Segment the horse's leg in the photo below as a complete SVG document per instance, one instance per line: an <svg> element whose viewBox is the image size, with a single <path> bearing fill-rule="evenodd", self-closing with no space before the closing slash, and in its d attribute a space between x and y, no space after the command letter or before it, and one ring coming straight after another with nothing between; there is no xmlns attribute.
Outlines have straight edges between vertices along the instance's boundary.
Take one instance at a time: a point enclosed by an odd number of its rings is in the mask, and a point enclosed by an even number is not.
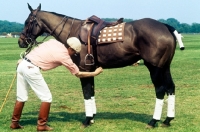
<svg viewBox="0 0 200 132"><path fill-rule="evenodd" d="M165 120L162 125L162 126L166 127L170 126L170 121L174 119L175 115L175 86L173 80L171 76L170 69L166 70L165 74L165 78L167 89L168 101L167 112L167 116Z"/></svg>
<svg viewBox="0 0 200 132"><path fill-rule="evenodd" d="M89 122L93 124L94 122L94 118L96 114L97 111L95 97L95 90L94 77L92 77L90 82L91 84L91 95L92 107L93 117L91 121Z"/></svg>
<svg viewBox="0 0 200 132"><path fill-rule="evenodd" d="M93 84L92 93L92 98L91 96L92 104L93 117L92 120L89 122L93 124L94 122L94 118L96 114L97 110L96 106L95 95L94 86Z"/></svg>
<svg viewBox="0 0 200 132"><path fill-rule="evenodd" d="M94 77L91 77L87 78L83 78L79 79L81 80L82 90L83 90L84 102L85 108L86 118L84 122L83 121L83 126L86 127L90 125L92 122L93 124L93 120L95 113L96 115L96 107L94 95L95 94L94 91Z"/></svg>
<svg viewBox="0 0 200 132"><path fill-rule="evenodd" d="M160 121L162 112L163 105L165 93L166 92L164 82L163 72L163 68L156 67L146 62L143 63L146 65L150 72L151 79L154 85L156 94L156 102L154 111L153 118L148 124L147 128L151 128L155 127L155 123L156 125L157 121Z"/></svg>

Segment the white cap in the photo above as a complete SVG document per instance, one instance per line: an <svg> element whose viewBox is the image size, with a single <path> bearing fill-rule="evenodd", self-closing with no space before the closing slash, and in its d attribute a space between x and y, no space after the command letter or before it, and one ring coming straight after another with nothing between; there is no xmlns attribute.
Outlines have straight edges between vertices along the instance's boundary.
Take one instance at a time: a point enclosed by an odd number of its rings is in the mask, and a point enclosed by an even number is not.
<svg viewBox="0 0 200 132"><path fill-rule="evenodd" d="M81 43L79 39L75 37L71 37L67 39L67 44L78 53L81 51Z"/></svg>

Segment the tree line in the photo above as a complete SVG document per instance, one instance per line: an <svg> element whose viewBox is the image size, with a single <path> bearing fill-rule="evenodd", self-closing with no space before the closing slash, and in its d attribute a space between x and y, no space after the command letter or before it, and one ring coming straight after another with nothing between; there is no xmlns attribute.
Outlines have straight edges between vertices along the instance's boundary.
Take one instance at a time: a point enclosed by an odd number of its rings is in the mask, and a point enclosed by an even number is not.
<svg viewBox="0 0 200 132"><path fill-rule="evenodd" d="M177 20L174 18L167 18L169 19L164 20L166 19L161 19L157 20L157 21L173 26L178 32L183 33L200 33L200 24L198 23L192 23L191 25L186 23L181 23ZM106 21L111 21L109 22L113 21L115 21L118 19L110 18L102 18ZM124 23L125 22L135 21L133 19L124 19Z"/></svg>
<svg viewBox="0 0 200 132"><path fill-rule="evenodd" d="M169 19L164 20L166 19L161 19L157 20L160 21L160 22L168 24L174 27L178 32L183 33L200 33L200 24L198 23L192 23L191 25L186 23L181 23L177 20L174 18L167 18ZM9 33L13 34L14 35L19 35L23 29L24 25L25 24L22 24L14 22L10 22L5 20L3 21L0 20L0 35L5 35ZM116 21L119 19L113 18L101 18L104 20L110 22ZM124 19L124 23L125 22L135 21L133 19Z"/></svg>
<svg viewBox="0 0 200 132"><path fill-rule="evenodd" d="M5 20L3 21L0 20L0 35L8 35L6 34L10 33L14 35L19 35L23 29L24 25L25 24L22 24L14 22L10 22Z"/></svg>

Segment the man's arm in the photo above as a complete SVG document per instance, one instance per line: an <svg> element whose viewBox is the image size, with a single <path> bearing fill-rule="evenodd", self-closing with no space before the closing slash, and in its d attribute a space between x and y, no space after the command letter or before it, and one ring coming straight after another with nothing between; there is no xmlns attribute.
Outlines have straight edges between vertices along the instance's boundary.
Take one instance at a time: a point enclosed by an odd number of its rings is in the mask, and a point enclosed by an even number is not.
<svg viewBox="0 0 200 132"><path fill-rule="evenodd" d="M103 72L103 71L102 67L97 68L94 72L80 72L76 74L75 73L76 77L82 78L87 77L92 77L98 75L102 72Z"/></svg>

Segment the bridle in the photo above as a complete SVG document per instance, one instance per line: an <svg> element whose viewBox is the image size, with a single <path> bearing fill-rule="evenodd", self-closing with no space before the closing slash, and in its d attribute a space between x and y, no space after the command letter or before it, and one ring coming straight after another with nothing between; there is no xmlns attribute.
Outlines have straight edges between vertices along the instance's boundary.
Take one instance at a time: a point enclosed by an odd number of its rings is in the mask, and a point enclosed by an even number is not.
<svg viewBox="0 0 200 132"><path fill-rule="evenodd" d="M64 20L65 20L65 21L59 34L56 36L54 37L58 37L61 33L63 30L64 26L66 23L68 19L67 15L66 17L65 15L63 18L57 26L55 26L53 30L50 30L48 27L47 29L49 33L41 42L37 42L36 39L37 37L32 38L32 36L38 36L33 34L34 25L40 26L39 27L41 30L42 28L40 24L39 24L37 19L36 17L38 10L35 10L35 11L31 13L29 17L30 17L27 25L25 30L22 31L24 32L21 32L20 38L28 44L28 48L26 50L23 54L23 57L28 54L31 50L33 46L33 45L37 45L36 46L41 43L49 36L53 34L54 32L58 27L58 26L62 24ZM67 37L66 41L70 35L71 30L74 22L74 18L73 18L69 32L67 36ZM22 35L23 37L23 38L21 37ZM47 27L46 24L45 26Z"/></svg>
<svg viewBox="0 0 200 132"><path fill-rule="evenodd" d="M37 36L32 34L34 26L34 25L38 25L41 29L41 27L38 23L36 17L38 10L37 10L33 12L32 12L29 17L30 17L28 23L26 27L26 29L21 32L20 38L28 44L28 48L26 50L23 55L23 57L30 52L33 46L33 45L37 45L41 42L37 42L35 38L37 37L34 37L34 39L31 37L33 36ZM24 37L21 37L22 36Z"/></svg>
<svg viewBox="0 0 200 132"><path fill-rule="evenodd" d="M31 13L29 17L30 17L26 28L27 29L23 30L21 34L25 37L20 39L24 39L25 40L27 44L32 45L37 43L35 39L32 39L31 35L32 36L37 36L32 34L34 25L37 25L41 28L37 21L36 17L38 10L35 10L35 11Z"/></svg>

